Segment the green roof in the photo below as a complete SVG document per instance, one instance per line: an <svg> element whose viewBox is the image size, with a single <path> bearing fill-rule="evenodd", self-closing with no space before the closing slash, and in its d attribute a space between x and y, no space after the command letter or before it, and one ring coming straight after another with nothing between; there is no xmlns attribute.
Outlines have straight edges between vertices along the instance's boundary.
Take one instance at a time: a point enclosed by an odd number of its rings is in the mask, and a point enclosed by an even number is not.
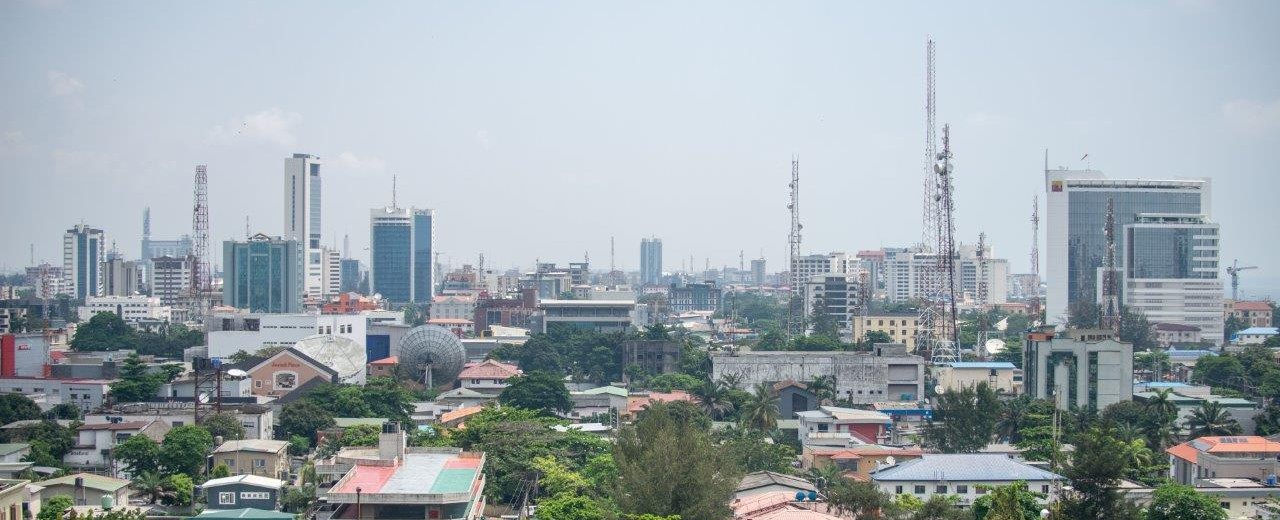
<svg viewBox="0 0 1280 520"><path fill-rule="evenodd" d="M24 443L0 443L0 455L9 455L30 447L30 444Z"/></svg>
<svg viewBox="0 0 1280 520"><path fill-rule="evenodd" d="M441 470L429 492L435 494L465 492L469 491L476 472L474 469L463 469L445 469Z"/></svg>
<svg viewBox="0 0 1280 520"><path fill-rule="evenodd" d="M263 520L293 520L294 514L275 511L250 508L241 508L243 509L219 510L206 510L197 516L191 518L206 519L240 519Z"/></svg>
<svg viewBox="0 0 1280 520"><path fill-rule="evenodd" d="M628 397L629 393L627 389L611 385L603 386L582 391L577 393L588 395L608 394L620 397Z"/></svg>
<svg viewBox="0 0 1280 520"><path fill-rule="evenodd" d="M380 426L384 423L389 421L389 419L381 418L334 418L335 426L342 428L347 428L352 426L363 425Z"/></svg>
<svg viewBox="0 0 1280 520"><path fill-rule="evenodd" d="M83 478L85 487L103 491L114 492L129 485L131 481L87 473L78 473L53 479L37 482L36 484L45 487L60 485L74 486L76 482L76 478Z"/></svg>

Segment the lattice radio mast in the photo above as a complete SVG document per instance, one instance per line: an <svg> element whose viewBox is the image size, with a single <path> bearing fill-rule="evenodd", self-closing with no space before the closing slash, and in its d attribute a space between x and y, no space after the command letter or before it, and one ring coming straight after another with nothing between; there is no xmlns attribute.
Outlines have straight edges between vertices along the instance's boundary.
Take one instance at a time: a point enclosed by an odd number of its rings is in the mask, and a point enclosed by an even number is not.
<svg viewBox="0 0 1280 520"><path fill-rule="evenodd" d="M1039 288L1040 284L1039 267L1038 230L1039 223L1038 206L1038 195L1033 195L1033 210L1030 221L1032 225L1033 235L1030 257L1031 265L1031 272L1034 285L1032 289L1030 309L1033 323L1038 320L1040 309ZM1047 168L1047 152L1046 154L1046 170Z"/></svg>
<svg viewBox="0 0 1280 520"><path fill-rule="evenodd" d="M934 249L939 242L938 193L938 180L933 168L936 160L936 104L935 81L935 42L929 39L926 46L926 140L924 150L924 170L922 200L922 238L918 253L942 253ZM930 355L938 332L936 328L941 302L940 294L939 271L936 265L919 265L920 285L924 298L917 321L918 325L916 342L917 350L924 355Z"/></svg>
<svg viewBox="0 0 1280 520"><path fill-rule="evenodd" d="M984 349L990 328L988 311L987 307L989 303L989 269L986 251L986 237L985 232L980 232L978 241L976 259L978 263L977 270L977 291L976 298L981 317L977 322L977 329L975 350Z"/></svg>
<svg viewBox="0 0 1280 520"><path fill-rule="evenodd" d="M199 322L204 317L206 308L208 303L207 296L210 290L211 272L209 261L208 243L209 239L209 225L207 179L207 170L206 165L197 165L195 171L194 184L193 231L193 248L192 280L190 293L192 298L192 317Z"/></svg>
<svg viewBox="0 0 1280 520"><path fill-rule="evenodd" d="M958 332L955 325L957 320L955 268L956 249L955 244L954 205L952 175L953 167L950 161L952 157L949 138L949 125L944 125L942 138L943 150L938 154L934 169L939 179L940 216L939 227L939 246L937 252L939 274L945 274L946 292L942 294L942 305L946 306L946 312L940 313L943 319L938 331L938 339L934 343L931 357L934 364L950 363L960 361L958 349Z"/></svg>
<svg viewBox="0 0 1280 520"><path fill-rule="evenodd" d="M1103 306L1099 324L1101 328L1111 330L1115 336L1119 337L1120 320L1120 313L1118 297L1118 286L1116 277L1115 244L1115 237L1114 198L1108 198L1104 234L1106 241L1106 250L1104 262L1103 285Z"/></svg>
<svg viewBox="0 0 1280 520"><path fill-rule="evenodd" d="M801 240L802 226L799 215L799 162L798 157L793 156L792 163L790 189L790 201L787 206L790 212L791 220L789 239L789 248L791 288L788 317L787 335L803 335L804 331L805 314L804 303L800 293L800 275L797 271L800 262Z"/></svg>

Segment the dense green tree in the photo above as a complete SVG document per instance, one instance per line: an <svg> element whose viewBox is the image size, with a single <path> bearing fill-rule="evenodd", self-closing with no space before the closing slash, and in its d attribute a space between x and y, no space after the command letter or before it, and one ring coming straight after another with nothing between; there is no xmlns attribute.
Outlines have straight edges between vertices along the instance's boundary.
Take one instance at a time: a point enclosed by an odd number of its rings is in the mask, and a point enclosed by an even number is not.
<svg viewBox="0 0 1280 520"><path fill-rule="evenodd" d="M783 334L776 330L770 330L763 333L753 349L759 351L776 351L787 350L788 347L787 342Z"/></svg>
<svg viewBox="0 0 1280 520"><path fill-rule="evenodd" d="M379 436L381 432L381 427L370 425L356 425L345 428L339 441L339 444L344 447L371 447L378 446Z"/></svg>
<svg viewBox="0 0 1280 520"><path fill-rule="evenodd" d="M230 468L224 463L219 463L215 465L210 474L210 478L213 479L223 478L231 476Z"/></svg>
<svg viewBox="0 0 1280 520"><path fill-rule="evenodd" d="M701 425L681 413L669 413L676 410L671 404L660 402L651 405L634 424L623 428L619 433L613 453L619 475L612 495L623 513L636 514L678 515L686 519L728 519L731 514L728 503L742 475L727 453L712 442Z"/></svg>
<svg viewBox="0 0 1280 520"><path fill-rule="evenodd" d="M1152 501L1146 512L1146 520L1227 520L1228 514L1217 502L1213 497L1200 493L1194 487L1174 484L1166 484L1157 488L1154 492Z"/></svg>
<svg viewBox="0 0 1280 520"><path fill-rule="evenodd" d="M1238 435L1242 433L1242 428L1229 412L1216 402L1206 400L1201 406L1194 410L1187 420L1191 438L1207 436Z"/></svg>
<svg viewBox="0 0 1280 520"><path fill-rule="evenodd" d="M79 406L69 403L60 403L44 413L45 418L56 420L63 420L80 421L83 417L82 411Z"/></svg>
<svg viewBox="0 0 1280 520"><path fill-rule="evenodd" d="M0 394L0 424L7 424L21 420L31 420L40 419L44 416L38 405L29 398L21 394Z"/></svg>
<svg viewBox="0 0 1280 520"><path fill-rule="evenodd" d="M562 493L539 501L534 516L535 520L602 520L606 518L605 512L596 501L588 497L566 493Z"/></svg>
<svg viewBox="0 0 1280 520"><path fill-rule="evenodd" d="M758 430L731 427L713 433L712 437L738 466L746 472L767 471L786 474L792 471L791 466L796 460L796 450L788 445L774 442L769 436Z"/></svg>
<svg viewBox="0 0 1280 520"><path fill-rule="evenodd" d="M1081 299L1069 305L1068 312L1068 328L1091 329L1099 328L1099 322L1101 314L1101 309L1098 304L1085 299Z"/></svg>
<svg viewBox="0 0 1280 520"><path fill-rule="evenodd" d="M646 386L651 390L662 392L668 392L675 390L693 391L702 385L704 381L689 375L674 373L672 374L663 374L652 377L647 381Z"/></svg>
<svg viewBox="0 0 1280 520"><path fill-rule="evenodd" d="M868 348L878 343L892 343L894 342L892 338L887 332L879 330L869 330L864 335L863 342Z"/></svg>
<svg viewBox="0 0 1280 520"><path fill-rule="evenodd" d="M1017 338L1008 338L1004 349L992 356L992 361L1001 362L1008 362L1013 364L1017 369L1023 369L1023 363L1024 347L1021 341L1011 341Z"/></svg>
<svg viewBox="0 0 1280 520"><path fill-rule="evenodd" d="M1138 309L1127 306L1121 306L1119 340L1130 343L1135 352L1149 350L1156 346L1155 336L1151 325L1145 315Z"/></svg>
<svg viewBox="0 0 1280 520"><path fill-rule="evenodd" d="M1117 489L1117 485L1127 470L1126 444L1115 437L1114 430L1096 427L1075 436L1075 449L1071 463L1067 468L1065 474L1072 484L1075 495L1065 506L1071 518L1078 520L1109 520L1118 517L1122 511L1124 501Z"/></svg>
<svg viewBox="0 0 1280 520"><path fill-rule="evenodd" d="M1247 320L1238 317L1234 315L1228 315L1224 322L1224 342L1230 342L1234 333L1249 327Z"/></svg>
<svg viewBox="0 0 1280 520"><path fill-rule="evenodd" d="M202 473L206 458L213 445L213 439L208 430L196 425L185 425L176 427L167 432L160 447L160 465L166 473L185 473L189 475L197 475Z"/></svg>
<svg viewBox="0 0 1280 520"><path fill-rule="evenodd" d="M1268 436L1280 433L1280 406L1273 404L1268 406L1260 413L1254 417L1255 425L1255 430L1254 434L1260 436Z"/></svg>
<svg viewBox="0 0 1280 520"><path fill-rule="evenodd" d="M313 444L316 439L316 433L321 430L333 427L335 423L332 415L324 408L309 399L305 399L286 404L282 410L280 420L282 431L287 435L296 435L305 437Z"/></svg>
<svg viewBox="0 0 1280 520"><path fill-rule="evenodd" d="M288 451L291 456L301 456L305 455L310 451L311 443L308 437L303 435L294 434L289 436L289 444Z"/></svg>
<svg viewBox="0 0 1280 520"><path fill-rule="evenodd" d="M820 402L834 401L837 395L837 381L835 377L831 375L824 375L822 376L815 376L806 383L807 389L815 395Z"/></svg>
<svg viewBox="0 0 1280 520"><path fill-rule="evenodd" d="M530 373L539 371L553 373L563 373L563 364L560 354L555 347L553 340L545 335L533 335L518 351L517 363L526 373Z"/></svg>
<svg viewBox="0 0 1280 520"><path fill-rule="evenodd" d="M656 323L645 328L644 335L644 339L654 341L666 341L671 339L669 331L662 323Z"/></svg>
<svg viewBox="0 0 1280 520"><path fill-rule="evenodd" d="M720 420L729 410L733 409L733 404L728 397L729 390L722 381L704 380L691 393L706 414L714 420Z"/></svg>
<svg viewBox="0 0 1280 520"><path fill-rule="evenodd" d="M150 471L136 474L132 480L130 485L143 496L147 497L149 504L156 504L167 494L165 477L154 471Z"/></svg>
<svg viewBox="0 0 1280 520"><path fill-rule="evenodd" d="M136 353L132 353L124 360L119 372L119 379L112 383L110 387L110 394L117 403L137 402L146 401L157 397L157 392L165 383L171 381L177 374L171 369L163 368L152 372Z"/></svg>
<svg viewBox="0 0 1280 520"><path fill-rule="evenodd" d="M70 343L71 350L82 351L108 351L125 350L133 348L136 334L133 329L114 313L108 312L100 312L91 317L89 321L78 326L75 334Z"/></svg>
<svg viewBox="0 0 1280 520"><path fill-rule="evenodd" d="M976 452L989 444L994 438L1000 411L1000 403L994 391L985 383L980 383L974 387L968 387L958 390L949 390L937 397L932 416L925 429L925 441L927 446L946 453L967 453Z"/></svg>
<svg viewBox="0 0 1280 520"><path fill-rule="evenodd" d="M749 398L741 407L741 414L740 419L744 427L765 431L770 431L777 427L779 416L778 396L772 390L772 386L764 382L756 384Z"/></svg>
<svg viewBox="0 0 1280 520"><path fill-rule="evenodd" d="M977 499L973 505L974 520L1039 520L1041 508L1038 502L1038 495L1030 490L1024 481L1019 481L1012 484L990 488L987 493Z"/></svg>
<svg viewBox="0 0 1280 520"><path fill-rule="evenodd" d="M121 463L126 472L136 476L148 473L158 473L160 469L160 445L150 438L144 435L133 435L116 446L112 454L116 461Z"/></svg>
<svg viewBox="0 0 1280 520"><path fill-rule="evenodd" d="M221 437L224 441L244 439L245 431L241 422L234 416L230 414L218 413L206 417L200 424L215 438Z"/></svg>
<svg viewBox="0 0 1280 520"><path fill-rule="evenodd" d="M839 479L827 488L827 501L829 506L843 517L851 517L861 520L875 520L887 518L887 513L893 513L896 505L892 496L887 493L881 492L875 484L868 482L854 481L847 479Z"/></svg>
<svg viewBox="0 0 1280 520"><path fill-rule="evenodd" d="M835 351L844 349L845 345L841 343L838 339L825 335L813 335L809 336L798 336L792 339L791 344L787 350L806 351Z"/></svg>
<svg viewBox="0 0 1280 520"><path fill-rule="evenodd" d="M810 323L812 335L839 342L839 322L834 315L828 311L826 300L821 294L814 298L810 314Z"/></svg>
<svg viewBox="0 0 1280 520"><path fill-rule="evenodd" d="M554 373L542 372L535 372L511 378L507 381L508 385L501 393L498 398L500 403L521 408L541 411L547 414L553 414L557 412L566 412L572 409L572 401L562 378Z"/></svg>
<svg viewBox="0 0 1280 520"><path fill-rule="evenodd" d="M31 454L24 458L24 461L32 462L36 465L54 467L61 467L63 458L76 444L77 434L74 429L62 426L51 420L45 420L36 424L27 426L9 434L10 439L19 438L31 444L32 449Z"/></svg>
<svg viewBox="0 0 1280 520"><path fill-rule="evenodd" d="M1210 355L1199 358L1196 363L1191 378L1192 382L1213 386L1224 386L1239 388L1244 377L1244 367L1236 357L1228 355Z"/></svg>
<svg viewBox="0 0 1280 520"><path fill-rule="evenodd" d="M185 474L178 474L170 475L165 482L165 488L168 492L167 496L162 498L163 502L167 505L184 507L191 505L194 497L194 483L191 477Z"/></svg>
<svg viewBox="0 0 1280 520"><path fill-rule="evenodd" d="M38 520L61 520L65 511L71 508L74 504L72 497L65 495L57 495L44 501L36 518Z"/></svg>

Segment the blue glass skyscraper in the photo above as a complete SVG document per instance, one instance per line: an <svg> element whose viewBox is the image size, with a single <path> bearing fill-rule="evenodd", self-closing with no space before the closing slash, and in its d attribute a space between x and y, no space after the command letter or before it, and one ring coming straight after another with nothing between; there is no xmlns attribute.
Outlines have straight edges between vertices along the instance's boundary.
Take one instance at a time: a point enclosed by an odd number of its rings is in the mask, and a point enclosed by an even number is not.
<svg viewBox="0 0 1280 520"><path fill-rule="evenodd" d="M371 210L370 245L370 290L393 303L428 302L434 294L434 279L432 265L434 226L434 211L426 209L386 207Z"/></svg>

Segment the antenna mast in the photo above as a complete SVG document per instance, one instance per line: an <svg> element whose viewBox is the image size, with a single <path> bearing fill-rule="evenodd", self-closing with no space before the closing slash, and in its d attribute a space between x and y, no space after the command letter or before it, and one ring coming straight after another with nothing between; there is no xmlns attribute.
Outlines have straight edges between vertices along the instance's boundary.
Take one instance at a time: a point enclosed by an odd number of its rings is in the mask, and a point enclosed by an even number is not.
<svg viewBox="0 0 1280 520"><path fill-rule="evenodd" d="M1101 328L1111 330L1115 336L1119 337L1120 319L1119 312L1118 289L1116 275L1115 250L1115 240L1114 229L1115 225L1114 210L1114 199L1109 197L1106 212L1104 234L1106 241L1106 250L1104 263L1103 284L1103 309L1099 324Z"/></svg>
<svg viewBox="0 0 1280 520"><path fill-rule="evenodd" d="M934 168L939 179L940 216L939 227L939 246L937 252L939 274L945 273L947 288L940 303L945 311L941 313L943 321L938 330L940 339L935 342L931 358L934 364L942 364L960 361L958 349L957 313L956 300L955 265L956 250L954 239L955 227L953 217L954 213L953 188L951 177L953 168L950 162L952 156L949 144L949 125L944 125L942 139L943 149Z"/></svg>
<svg viewBox="0 0 1280 520"><path fill-rule="evenodd" d="M192 281L190 290L193 319L200 320L204 317L211 276L208 247L209 231L208 197L207 186L207 172L206 165L197 165L195 170L194 183L193 230L194 246L192 270Z"/></svg>
<svg viewBox="0 0 1280 520"><path fill-rule="evenodd" d="M938 214L939 199L938 192L938 181L934 166L936 159L935 41L928 39L926 46L926 138L924 150L924 169L922 199L922 238L918 253L935 253L938 257L932 266L925 264L919 267L923 300L918 318L916 347L923 355L931 356L938 333L937 322L943 303L940 291L940 277L941 251L936 249L940 241L939 232L940 224Z"/></svg>
<svg viewBox="0 0 1280 520"><path fill-rule="evenodd" d="M1037 321L1040 313L1039 288L1040 283L1039 268L1038 229L1039 224L1038 205L1038 194L1033 195L1033 211L1031 217L1031 221L1033 232L1033 237L1030 255L1032 280L1034 285L1031 289L1031 304L1030 308L1033 323ZM1047 164L1047 151L1046 153L1046 166Z"/></svg>
<svg viewBox="0 0 1280 520"><path fill-rule="evenodd" d="M787 206L790 212L791 220L789 239L790 270L791 285L787 332L788 336L804 333L805 312L803 299L801 295L801 284L800 275L797 271L800 262L801 240L801 233L802 227L799 216L799 161L797 156L793 156L790 187L790 201Z"/></svg>
<svg viewBox="0 0 1280 520"><path fill-rule="evenodd" d="M393 174L393 178L392 201L392 208L397 208L397 200L396 175Z"/></svg>

